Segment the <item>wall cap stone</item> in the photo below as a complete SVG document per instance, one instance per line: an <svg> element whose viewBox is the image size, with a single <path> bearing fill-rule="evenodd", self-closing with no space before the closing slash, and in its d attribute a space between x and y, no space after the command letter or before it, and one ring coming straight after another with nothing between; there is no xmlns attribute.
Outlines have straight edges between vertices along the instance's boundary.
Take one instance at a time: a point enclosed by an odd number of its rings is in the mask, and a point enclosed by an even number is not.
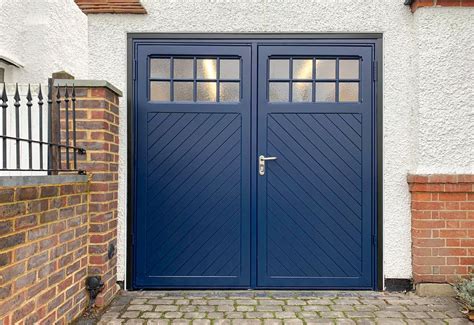
<svg viewBox="0 0 474 325"><path fill-rule="evenodd" d="M61 79L58 79L54 80L54 86L58 86L63 87L67 85L67 86L71 86L73 85L77 88L106 88L115 93L117 96L122 97L123 95L122 91L107 81L105 80L79 80Z"/></svg>
<svg viewBox="0 0 474 325"><path fill-rule="evenodd" d="M56 184L79 183L83 183L88 181L88 175L45 175L43 176L39 176L10 176L0 177L0 186L5 187L20 186L41 185Z"/></svg>

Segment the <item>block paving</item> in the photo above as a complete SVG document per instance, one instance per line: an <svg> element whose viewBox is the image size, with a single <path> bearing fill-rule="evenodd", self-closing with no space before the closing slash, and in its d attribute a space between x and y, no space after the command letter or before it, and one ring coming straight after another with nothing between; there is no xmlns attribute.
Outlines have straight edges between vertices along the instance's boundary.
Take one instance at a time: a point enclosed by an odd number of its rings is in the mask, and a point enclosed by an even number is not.
<svg viewBox="0 0 474 325"><path fill-rule="evenodd" d="M420 297L412 293L396 293L365 291L257 291L136 291L134 292L122 292L112 303L102 315L97 324L136 324L159 325L185 324L206 325L229 325L234 324L251 325L255 324L266 325L338 324L344 325L357 324L413 324L471 324L461 311L461 307L453 297Z"/></svg>

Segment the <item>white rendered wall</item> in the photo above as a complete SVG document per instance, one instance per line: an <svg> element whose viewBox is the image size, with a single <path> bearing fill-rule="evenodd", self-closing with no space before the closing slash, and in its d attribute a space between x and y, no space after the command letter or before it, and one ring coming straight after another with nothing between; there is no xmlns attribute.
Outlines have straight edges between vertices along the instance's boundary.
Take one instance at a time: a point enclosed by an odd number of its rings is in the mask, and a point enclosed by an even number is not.
<svg viewBox="0 0 474 325"><path fill-rule="evenodd" d="M417 118L418 142L416 173L474 173L474 10L465 8L444 8L422 8L416 11L415 17L416 35L418 40L417 59L418 79L416 83L418 98L418 114Z"/></svg>
<svg viewBox="0 0 474 325"><path fill-rule="evenodd" d="M34 83L41 83L45 85L52 73L64 70L79 79L87 77L88 56L87 41L87 18L72 0L0 0L0 54L22 64L24 68L16 68L8 65L5 72L5 82Z"/></svg>
<svg viewBox="0 0 474 325"><path fill-rule="evenodd" d="M416 151L419 145L416 140L418 135L416 82L418 74L416 61L418 48L413 15L401 0L314 0L310 1L289 0L141 0L149 15L113 15L105 14L89 16L89 77L107 80L125 92L121 99L119 191L118 280L124 280L126 265L126 187L127 167L126 163L127 115L126 106L127 32L281 32L375 32L384 34L384 50L383 82L384 94L383 117L384 231L384 278L411 278L410 199L406 178L407 172L415 170L417 157ZM419 18L416 23L429 24L425 30L438 28L437 14L435 10L426 14L426 23ZM432 164L426 159L426 171L438 172L445 156L444 152L435 151L430 154L440 155L437 164ZM456 20L465 28L469 27L468 12ZM446 14L454 17L458 14L454 12Z"/></svg>

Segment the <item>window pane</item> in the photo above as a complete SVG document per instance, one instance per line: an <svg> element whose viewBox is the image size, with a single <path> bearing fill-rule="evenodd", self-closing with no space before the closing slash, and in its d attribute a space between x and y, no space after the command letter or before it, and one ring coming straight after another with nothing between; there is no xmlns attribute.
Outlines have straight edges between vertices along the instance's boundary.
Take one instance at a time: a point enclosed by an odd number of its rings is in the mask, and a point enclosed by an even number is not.
<svg viewBox="0 0 474 325"><path fill-rule="evenodd" d="M197 78L200 79L216 79L216 69L217 64L215 59L198 59L197 62Z"/></svg>
<svg viewBox="0 0 474 325"><path fill-rule="evenodd" d="M174 62L174 78L177 79L193 79L193 59L175 59Z"/></svg>
<svg viewBox="0 0 474 325"><path fill-rule="evenodd" d="M339 101L342 102L357 102L359 99L359 84L357 83L340 83L339 86Z"/></svg>
<svg viewBox="0 0 474 325"><path fill-rule="evenodd" d="M150 99L153 101L170 101L170 83L168 82L157 82L153 81L151 82L150 93Z"/></svg>
<svg viewBox="0 0 474 325"><path fill-rule="evenodd" d="M340 60L339 63L339 78L342 79L358 79L359 77L359 60Z"/></svg>
<svg viewBox="0 0 474 325"><path fill-rule="evenodd" d="M289 60L287 59L274 59L270 60L270 79L289 79Z"/></svg>
<svg viewBox="0 0 474 325"><path fill-rule="evenodd" d="M293 90L292 101L295 102L311 102L312 100L312 83L306 82L294 82L293 85Z"/></svg>
<svg viewBox="0 0 474 325"><path fill-rule="evenodd" d="M335 83L316 83L316 101L319 102L335 102Z"/></svg>
<svg viewBox="0 0 474 325"><path fill-rule="evenodd" d="M170 59L151 59L150 64L150 74L151 78L169 79L170 77Z"/></svg>
<svg viewBox="0 0 474 325"><path fill-rule="evenodd" d="M316 60L316 79L335 79L336 75L336 60L328 60L324 59L326 60Z"/></svg>
<svg viewBox="0 0 474 325"><path fill-rule="evenodd" d="M174 101L193 101L193 82L174 82Z"/></svg>
<svg viewBox="0 0 474 325"><path fill-rule="evenodd" d="M312 60L303 60L297 59L299 60L293 60L293 79L312 79L313 77L313 67Z"/></svg>
<svg viewBox="0 0 474 325"><path fill-rule="evenodd" d="M232 60L226 59L224 60L220 60L220 79L224 79L222 80L228 79L240 79L240 60Z"/></svg>
<svg viewBox="0 0 474 325"><path fill-rule="evenodd" d="M197 85L197 100L200 101L215 102L216 100L216 83L214 82L198 82Z"/></svg>
<svg viewBox="0 0 474 325"><path fill-rule="evenodd" d="M236 82L221 82L219 86L220 88L220 101L223 102L239 102L240 98L240 83Z"/></svg>
<svg viewBox="0 0 474 325"><path fill-rule="evenodd" d="M278 82L271 82L269 85L269 101L272 102L288 102L289 100L289 83L283 82L284 83Z"/></svg>

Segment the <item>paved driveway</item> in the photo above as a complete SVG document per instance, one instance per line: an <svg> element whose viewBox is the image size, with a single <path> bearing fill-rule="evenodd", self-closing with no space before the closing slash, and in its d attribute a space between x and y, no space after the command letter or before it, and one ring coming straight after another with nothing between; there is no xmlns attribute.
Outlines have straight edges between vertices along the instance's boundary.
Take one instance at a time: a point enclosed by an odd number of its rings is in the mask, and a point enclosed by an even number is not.
<svg viewBox="0 0 474 325"><path fill-rule="evenodd" d="M197 324L201 325L214 324L293 324L441 324L471 324L460 311L459 306L453 298L422 298L413 294L372 292L286 291L147 291L143 292L124 292L117 297L101 318L98 324Z"/></svg>

